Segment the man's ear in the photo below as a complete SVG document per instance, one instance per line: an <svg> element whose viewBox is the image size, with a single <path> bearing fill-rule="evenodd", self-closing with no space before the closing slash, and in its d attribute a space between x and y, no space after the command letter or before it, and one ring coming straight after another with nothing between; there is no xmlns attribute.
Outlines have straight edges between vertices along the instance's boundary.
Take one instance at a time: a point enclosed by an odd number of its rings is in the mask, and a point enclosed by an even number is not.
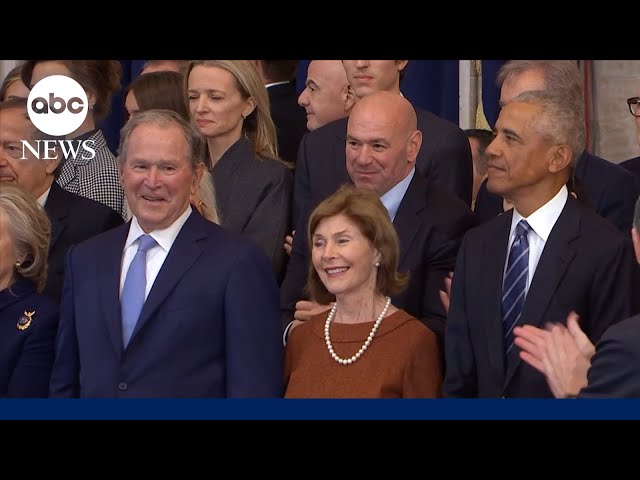
<svg viewBox="0 0 640 480"><path fill-rule="evenodd" d="M572 157L572 153L570 149L567 145L557 145L552 147L550 154L550 157L548 165L548 169L550 173L556 173L561 171L570 166Z"/></svg>
<svg viewBox="0 0 640 480"><path fill-rule="evenodd" d="M357 100L351 85L347 83L343 89L342 96L344 104L344 109L347 114L351 111Z"/></svg>

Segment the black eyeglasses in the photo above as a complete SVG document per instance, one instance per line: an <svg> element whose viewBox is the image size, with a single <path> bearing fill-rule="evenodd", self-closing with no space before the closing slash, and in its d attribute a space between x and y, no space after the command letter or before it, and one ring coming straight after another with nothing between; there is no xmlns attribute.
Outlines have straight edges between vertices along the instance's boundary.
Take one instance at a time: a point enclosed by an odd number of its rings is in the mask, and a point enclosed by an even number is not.
<svg viewBox="0 0 640 480"><path fill-rule="evenodd" d="M629 105L629 110L633 116L638 117L640 117L640 97L633 97L628 99L627 98L628 107Z"/></svg>

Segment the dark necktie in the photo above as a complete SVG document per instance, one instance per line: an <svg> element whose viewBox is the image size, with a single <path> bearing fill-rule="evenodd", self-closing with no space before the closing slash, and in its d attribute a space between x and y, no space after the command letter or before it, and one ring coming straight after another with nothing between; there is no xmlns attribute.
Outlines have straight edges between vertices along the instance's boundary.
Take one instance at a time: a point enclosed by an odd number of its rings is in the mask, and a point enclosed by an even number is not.
<svg viewBox="0 0 640 480"><path fill-rule="evenodd" d="M502 312L505 352L507 356L513 345L513 329L520 318L525 300L529 261L529 251L528 234L531 228L524 218L516 225L516 235L510 250L506 272L503 283Z"/></svg>

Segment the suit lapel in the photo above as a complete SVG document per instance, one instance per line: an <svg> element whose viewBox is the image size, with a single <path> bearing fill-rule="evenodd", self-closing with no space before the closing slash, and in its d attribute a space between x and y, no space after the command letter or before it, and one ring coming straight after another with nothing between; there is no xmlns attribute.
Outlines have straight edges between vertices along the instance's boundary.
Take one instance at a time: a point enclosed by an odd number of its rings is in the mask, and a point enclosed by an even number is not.
<svg viewBox="0 0 640 480"><path fill-rule="evenodd" d="M45 204L44 208L51 222L51 233L49 251L52 251L57 241L67 225L66 219L67 219L71 202L65 198L65 193L63 189L54 182L51 186L47 200Z"/></svg>
<svg viewBox="0 0 640 480"><path fill-rule="evenodd" d="M116 228L109 237L109 241L103 242L103 247L98 256L98 262L97 277L101 284L101 291L100 296L106 324L110 339L119 359L123 352L122 335L122 325L120 303L120 279L122 259L124 247L129 230L130 222L124 226Z"/></svg>
<svg viewBox="0 0 640 480"><path fill-rule="evenodd" d="M486 312L485 321L485 329L487 338L488 358L500 383L504 380L505 371L504 358L504 348L501 307L502 293L502 286L513 210L509 210L499 216L492 226L494 227L485 238L481 253L486 261L483 271L484 280L481 289L481 297L485 303L480 311Z"/></svg>
<svg viewBox="0 0 640 480"><path fill-rule="evenodd" d="M404 263L410 250L411 245L422 222L417 217L426 207L426 184L417 171L416 171L399 206L393 222L399 239L400 246L399 271L406 271Z"/></svg>
<svg viewBox="0 0 640 480"><path fill-rule="evenodd" d="M579 222L580 214L574 199L570 195L546 243L542 254L537 266L526 298L521 317L516 325L523 325L528 324L540 327L546 310L575 254L575 250L571 242L579 236ZM507 360L507 372L504 386L506 387L520 364L519 349L515 347L510 350Z"/></svg>
<svg viewBox="0 0 640 480"><path fill-rule="evenodd" d="M181 279L185 273L194 263L202 253L202 249L198 243L198 239L207 238L203 226L205 220L200 216L192 213L178 234L159 272L144 304L138 321L134 329L129 345L134 342L138 333L155 313L160 306L170 295L172 290Z"/></svg>

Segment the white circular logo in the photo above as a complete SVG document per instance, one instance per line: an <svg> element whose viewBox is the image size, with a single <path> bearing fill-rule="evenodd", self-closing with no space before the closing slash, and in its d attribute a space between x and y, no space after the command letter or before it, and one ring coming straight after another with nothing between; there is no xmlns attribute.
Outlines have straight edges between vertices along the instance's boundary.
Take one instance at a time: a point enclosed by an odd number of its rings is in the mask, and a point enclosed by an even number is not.
<svg viewBox="0 0 640 480"><path fill-rule="evenodd" d="M86 118L88 110L88 98L80 84L71 78L63 75L52 75L42 79L32 88L28 97L28 115L35 126L43 132L50 135L61 136L67 135L77 130Z"/></svg>

